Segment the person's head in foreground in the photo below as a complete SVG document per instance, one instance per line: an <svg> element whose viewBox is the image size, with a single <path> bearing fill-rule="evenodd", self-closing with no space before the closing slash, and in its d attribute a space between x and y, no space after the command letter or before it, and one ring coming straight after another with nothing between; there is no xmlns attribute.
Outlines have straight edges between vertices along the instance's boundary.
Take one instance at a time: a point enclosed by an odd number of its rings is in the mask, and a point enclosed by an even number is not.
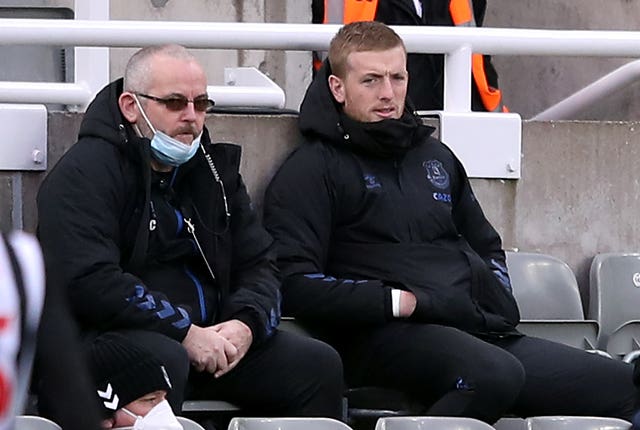
<svg viewBox="0 0 640 430"><path fill-rule="evenodd" d="M182 429L165 397L171 389L171 384L165 368L159 360L121 335L110 333L99 337L90 345L89 356L90 366L101 411L103 416L102 427L106 429L125 428L135 429L178 430Z"/></svg>

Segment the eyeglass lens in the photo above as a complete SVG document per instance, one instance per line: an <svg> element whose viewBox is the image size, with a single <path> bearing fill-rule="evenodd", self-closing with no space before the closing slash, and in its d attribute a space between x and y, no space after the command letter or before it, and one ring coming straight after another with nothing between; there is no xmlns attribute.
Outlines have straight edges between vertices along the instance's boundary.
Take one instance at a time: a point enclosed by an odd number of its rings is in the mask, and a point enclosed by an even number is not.
<svg viewBox="0 0 640 430"><path fill-rule="evenodd" d="M180 111L186 108L189 102L192 102L196 111L205 112L210 107L214 106L216 104L205 95L197 97L193 100L190 100L186 97L182 95L176 95L165 98L162 98L142 93L138 93L139 96L153 100L166 106L166 108L172 111Z"/></svg>
<svg viewBox="0 0 640 430"><path fill-rule="evenodd" d="M186 97L182 96L173 96L173 97L157 100L165 104L168 109L174 111L179 111L184 109L190 101ZM195 110L202 112L206 111L212 103L208 98L204 97L198 97L192 101Z"/></svg>

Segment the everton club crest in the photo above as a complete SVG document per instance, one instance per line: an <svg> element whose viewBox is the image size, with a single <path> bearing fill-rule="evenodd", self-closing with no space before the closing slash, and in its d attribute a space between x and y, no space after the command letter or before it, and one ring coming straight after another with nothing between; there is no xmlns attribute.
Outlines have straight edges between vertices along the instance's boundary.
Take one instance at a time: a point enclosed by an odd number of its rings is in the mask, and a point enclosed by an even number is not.
<svg viewBox="0 0 640 430"><path fill-rule="evenodd" d="M450 178L448 173L442 164L439 160L429 160L422 163L426 173L426 177L436 188L441 189L445 189L449 187L450 182Z"/></svg>

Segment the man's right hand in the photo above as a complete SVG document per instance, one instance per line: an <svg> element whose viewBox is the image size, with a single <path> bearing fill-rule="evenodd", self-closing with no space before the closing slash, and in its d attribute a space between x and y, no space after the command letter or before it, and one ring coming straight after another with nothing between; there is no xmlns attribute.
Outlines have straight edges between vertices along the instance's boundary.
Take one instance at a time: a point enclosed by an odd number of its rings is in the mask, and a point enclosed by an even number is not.
<svg viewBox="0 0 640 430"><path fill-rule="evenodd" d="M236 347L211 327L203 328L192 324L189 329L185 338L183 339L182 344L187 351L191 363L197 371L206 371L213 374L219 371L226 371L229 366L229 361L228 357L234 357L237 353Z"/></svg>

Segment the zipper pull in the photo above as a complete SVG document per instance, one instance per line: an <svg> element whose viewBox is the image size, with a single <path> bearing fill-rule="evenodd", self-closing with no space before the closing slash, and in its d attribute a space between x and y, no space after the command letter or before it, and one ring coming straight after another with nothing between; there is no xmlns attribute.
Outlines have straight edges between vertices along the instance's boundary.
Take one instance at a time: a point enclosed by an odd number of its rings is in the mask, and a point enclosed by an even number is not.
<svg viewBox="0 0 640 430"><path fill-rule="evenodd" d="M191 218L184 218L184 221L187 226L187 230L190 234L194 236L194 238L196 241L197 243L197 238L195 238L195 228L193 224L190 219Z"/></svg>

